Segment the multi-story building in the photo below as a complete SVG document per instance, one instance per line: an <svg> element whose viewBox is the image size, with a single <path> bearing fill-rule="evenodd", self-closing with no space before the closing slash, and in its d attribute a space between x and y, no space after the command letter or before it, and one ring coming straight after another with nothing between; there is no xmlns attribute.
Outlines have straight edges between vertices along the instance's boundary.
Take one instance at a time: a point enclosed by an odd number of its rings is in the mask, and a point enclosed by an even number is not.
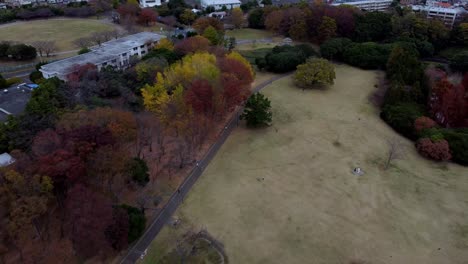
<svg viewBox="0 0 468 264"><path fill-rule="evenodd" d="M68 75L73 72L74 67L77 65L93 64L100 70L102 67L111 66L118 68L124 68L128 67L131 58L140 58L146 54L155 44L165 37L165 36L150 32L142 32L121 38L102 43L100 47L94 48L90 52L65 59L51 63L42 66L40 70L45 78L59 77L59 79L66 80Z"/></svg>
<svg viewBox="0 0 468 264"><path fill-rule="evenodd" d="M440 4L438 5L427 6L413 5L412 7L413 11L423 13L429 18L442 20L447 26L452 27L458 20L462 18L462 15L468 13L465 9L461 7L454 7L449 5L445 5L442 8Z"/></svg>
<svg viewBox="0 0 468 264"><path fill-rule="evenodd" d="M330 4L334 6L344 5L348 5L357 7L363 10L370 11L383 11L387 10L390 6L393 0L339 0L331 2L333 3Z"/></svg>
<svg viewBox="0 0 468 264"><path fill-rule="evenodd" d="M149 7L160 6L161 4L161 0L142 0L138 1L140 2L140 7L144 8Z"/></svg>
<svg viewBox="0 0 468 264"><path fill-rule="evenodd" d="M237 8L235 7L240 7L241 3L239 0L201 0L201 6L204 8L206 8L210 6L214 7L215 10L219 10L223 8L224 5L227 9Z"/></svg>

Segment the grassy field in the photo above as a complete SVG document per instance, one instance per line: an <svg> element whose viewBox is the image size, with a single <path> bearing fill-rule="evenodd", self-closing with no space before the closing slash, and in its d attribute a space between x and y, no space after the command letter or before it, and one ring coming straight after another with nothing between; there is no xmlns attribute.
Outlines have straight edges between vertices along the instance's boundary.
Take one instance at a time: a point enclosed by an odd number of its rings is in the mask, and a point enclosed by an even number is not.
<svg viewBox="0 0 468 264"><path fill-rule="evenodd" d="M239 40L240 40L249 39L247 40L254 39L271 38L274 36L271 32L264 30L246 28L242 29L226 30L226 36L233 37L234 37Z"/></svg>
<svg viewBox="0 0 468 264"><path fill-rule="evenodd" d="M26 22L13 23L13 24L0 27L0 41L16 41L29 44L35 41L44 40L55 40L59 52L78 49L80 49L73 44L73 41L79 38L90 36L92 33L116 29L113 25L102 23L104 22L94 19L51 19L47 20L37 20Z"/></svg>
<svg viewBox="0 0 468 264"><path fill-rule="evenodd" d="M293 86L290 78L279 80L263 90L272 101L274 125L266 129L250 130L240 127L234 131L194 187L176 214L182 223L179 229L165 227L150 248L144 263L158 263L160 256L173 247L176 240L185 230L205 229L224 244L230 263L348 263L359 260L363 263L384 264L418 263L431 264L466 264L468 260L468 169L455 164L435 163L421 158L416 152L412 142L400 137L378 118L378 111L368 100L380 73L361 70L343 65L336 65L336 83L328 90L301 91ZM406 156L394 161L388 170L383 169L388 150L387 139L399 139ZM361 167L366 174L356 177L351 172L354 167Z"/></svg>

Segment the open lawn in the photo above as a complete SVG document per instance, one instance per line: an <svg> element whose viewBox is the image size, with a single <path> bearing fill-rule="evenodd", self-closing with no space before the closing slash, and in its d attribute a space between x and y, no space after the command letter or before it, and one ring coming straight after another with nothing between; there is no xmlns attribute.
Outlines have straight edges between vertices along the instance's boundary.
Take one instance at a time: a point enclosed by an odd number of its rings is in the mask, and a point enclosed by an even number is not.
<svg viewBox="0 0 468 264"><path fill-rule="evenodd" d="M256 39L271 38L274 36L271 32L264 30L246 28L242 29L227 30L225 34L230 37L234 37L238 40L246 40Z"/></svg>
<svg viewBox="0 0 468 264"><path fill-rule="evenodd" d="M182 220L180 228L165 227L149 249L144 263L156 263L170 249L185 230L205 229L224 244L230 263L348 263L359 260L355 263L392 264L410 263L439 264L468 264L468 168L453 164L435 163L421 158L416 152L412 142L399 136L378 117L379 110L367 101L381 73L361 70L343 65L336 65L336 83L328 90L302 90L293 86L289 77L275 82L262 91L272 100L273 114L273 126L264 129L250 130L242 126L234 131L194 187L175 215ZM387 171L383 169L388 150L387 139L401 140L400 148L406 153L404 158L394 161ZM350 173L354 167L361 167L366 173L360 177Z"/></svg>
<svg viewBox="0 0 468 264"><path fill-rule="evenodd" d="M73 41L79 38L91 36L91 33L112 30L116 29L114 25L105 23L102 21L94 19L51 19L47 20L37 20L25 22L21 22L3 25L0 28L0 41L16 41L29 44L35 41L44 40L55 40L58 48L58 52L78 49L80 49L73 44Z"/></svg>

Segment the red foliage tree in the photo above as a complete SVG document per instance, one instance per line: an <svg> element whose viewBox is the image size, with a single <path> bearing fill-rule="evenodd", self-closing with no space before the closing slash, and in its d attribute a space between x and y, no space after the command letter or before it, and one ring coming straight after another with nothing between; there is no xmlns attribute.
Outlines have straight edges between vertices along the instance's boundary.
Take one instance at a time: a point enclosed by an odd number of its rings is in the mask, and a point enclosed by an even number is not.
<svg viewBox="0 0 468 264"><path fill-rule="evenodd" d="M136 17L140 11L140 7L138 5L132 4L122 4L121 6L120 4L117 10L117 11L121 17L121 18L130 17Z"/></svg>
<svg viewBox="0 0 468 264"><path fill-rule="evenodd" d="M83 185L77 184L67 192L67 196L66 205L68 234L73 243L74 247L78 254L86 258L98 255L98 254L107 252L110 248L108 241L105 235L105 231L112 222L112 209L110 201L104 196L92 191Z"/></svg>
<svg viewBox="0 0 468 264"><path fill-rule="evenodd" d="M106 229L105 233L106 237L110 244L115 250L119 251L126 248L128 244L129 220L128 214L126 210L122 208L118 207L113 210L113 216L111 225Z"/></svg>
<svg viewBox="0 0 468 264"><path fill-rule="evenodd" d="M185 95L185 99L186 103L192 107L196 113L202 113L206 115L212 111L213 105L213 89L209 82L205 80L194 80Z"/></svg>
<svg viewBox="0 0 468 264"><path fill-rule="evenodd" d="M458 127L463 125L466 119L468 119L468 106L465 97L465 87L461 84L453 85L446 77L434 82L429 99L429 106L433 119L445 127Z"/></svg>
<svg viewBox="0 0 468 264"><path fill-rule="evenodd" d="M348 7L342 7L326 6L324 9L324 15L332 18L336 21L337 25L337 32L339 36L343 37L347 37L349 38L353 36L355 28L355 16L356 10Z"/></svg>
<svg viewBox="0 0 468 264"><path fill-rule="evenodd" d="M219 68L220 68L222 72L228 73L233 75L239 80L240 84L245 85L247 85L253 82L254 76L252 75L250 70L248 69L246 65L239 61L234 59L228 58L219 58L218 61Z"/></svg>
<svg viewBox="0 0 468 264"><path fill-rule="evenodd" d="M40 157L38 160L39 171L42 175L46 175L51 177L56 185L64 184L66 182L74 182L86 175L86 168L84 162L77 156L73 153L63 149L60 149L48 155Z"/></svg>
<svg viewBox="0 0 468 264"><path fill-rule="evenodd" d="M158 14L154 9L150 8L144 8L146 9L142 9L138 17L138 23L148 26L153 23L157 21L157 18Z"/></svg>
<svg viewBox="0 0 468 264"><path fill-rule="evenodd" d="M200 36L195 36L183 40L179 42L175 45L175 50L178 54L185 55L189 53L200 52L206 51L209 49L210 45L210 41L204 37Z"/></svg>
<svg viewBox="0 0 468 264"><path fill-rule="evenodd" d="M414 127L416 132L418 133L425 129L428 129L436 126L437 124L435 121L428 117L424 116L417 118L414 123Z"/></svg>
<svg viewBox="0 0 468 264"><path fill-rule="evenodd" d="M47 130L41 132L36 135L33 141L32 148L32 152L35 156L39 157L47 155L53 152L58 149L62 146L62 140L61 136L51 129L47 129Z"/></svg>
<svg viewBox="0 0 468 264"><path fill-rule="evenodd" d="M423 138L419 140L418 141L416 145L418 152L423 156L427 158L439 161L446 161L451 159L450 149L449 146L448 142L444 139L434 142L429 138Z"/></svg>
<svg viewBox="0 0 468 264"><path fill-rule="evenodd" d="M223 73L221 80L223 88L222 99L225 110L231 111L235 107L241 104L249 97L250 91L246 85L242 85L241 81L234 76L233 74Z"/></svg>

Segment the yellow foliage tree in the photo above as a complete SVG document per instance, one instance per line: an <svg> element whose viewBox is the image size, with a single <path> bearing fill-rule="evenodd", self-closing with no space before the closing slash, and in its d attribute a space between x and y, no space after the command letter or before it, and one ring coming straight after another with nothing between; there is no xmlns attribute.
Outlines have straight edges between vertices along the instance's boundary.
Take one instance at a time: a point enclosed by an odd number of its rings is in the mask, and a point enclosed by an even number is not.
<svg viewBox="0 0 468 264"><path fill-rule="evenodd" d="M164 74L166 78L168 86L169 87L173 88L180 84L186 87L196 78L205 79L209 81L213 81L217 79L220 75L220 71L216 65L216 58L214 55L207 53L194 53L196 54L185 56L179 63L174 63L171 67L166 70Z"/></svg>
<svg viewBox="0 0 468 264"><path fill-rule="evenodd" d="M165 109L170 99L170 98L167 92L166 85L166 81L161 73L157 73L156 82L154 85L147 85L141 90L142 92L143 100L145 108L150 111L153 112L161 118L165 118Z"/></svg>
<svg viewBox="0 0 468 264"><path fill-rule="evenodd" d="M167 38L163 38L156 44L155 49L166 49L172 51L174 50L174 46L172 42Z"/></svg>

